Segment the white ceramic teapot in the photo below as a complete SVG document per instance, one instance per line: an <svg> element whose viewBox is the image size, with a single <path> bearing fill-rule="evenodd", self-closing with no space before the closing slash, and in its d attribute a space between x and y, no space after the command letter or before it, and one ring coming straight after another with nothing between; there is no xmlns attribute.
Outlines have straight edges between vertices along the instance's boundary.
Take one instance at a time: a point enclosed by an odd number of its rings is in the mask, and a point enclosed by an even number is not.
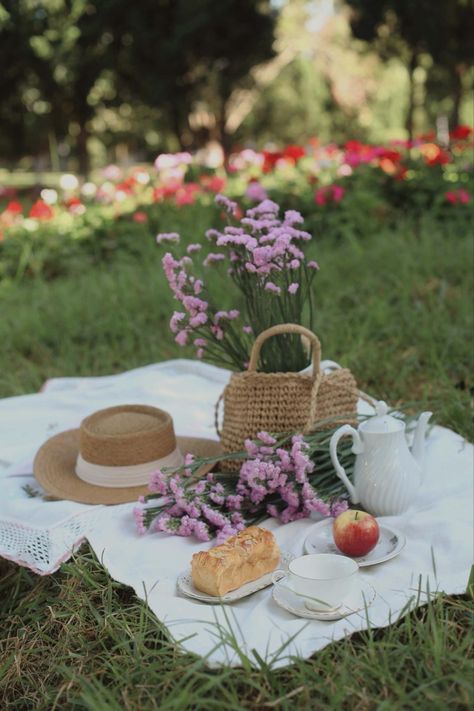
<svg viewBox="0 0 474 711"><path fill-rule="evenodd" d="M357 430L349 425L342 426L333 435L330 442L330 450L331 458L337 474L348 490L352 504L361 503L366 510L375 516L397 515L408 509L423 480L424 468L425 435L428 421L433 413L425 412L420 415L416 428L413 444L410 451L405 434L405 423L401 420L389 415L387 403L381 401L376 404L376 415L361 423ZM354 468L353 485L349 480L337 457L337 445L343 435L351 435L353 439L352 452L357 455Z"/></svg>

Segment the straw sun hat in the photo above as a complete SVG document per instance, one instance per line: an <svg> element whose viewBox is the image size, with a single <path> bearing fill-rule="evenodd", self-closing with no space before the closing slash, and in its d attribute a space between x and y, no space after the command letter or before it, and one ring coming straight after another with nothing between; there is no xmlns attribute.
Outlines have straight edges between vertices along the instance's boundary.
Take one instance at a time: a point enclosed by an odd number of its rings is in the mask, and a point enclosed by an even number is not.
<svg viewBox="0 0 474 711"><path fill-rule="evenodd" d="M133 501L148 493L148 482L151 472L164 467L180 466L184 454L190 453L198 457L217 457L221 452L220 444L213 440L175 436L172 418L167 412L154 407L142 405L122 405L98 411L83 420L79 429L65 431L54 436L44 443L36 455L33 467L35 478L47 492L56 498L91 504L115 504ZM203 477L213 465L207 465L198 472Z"/></svg>

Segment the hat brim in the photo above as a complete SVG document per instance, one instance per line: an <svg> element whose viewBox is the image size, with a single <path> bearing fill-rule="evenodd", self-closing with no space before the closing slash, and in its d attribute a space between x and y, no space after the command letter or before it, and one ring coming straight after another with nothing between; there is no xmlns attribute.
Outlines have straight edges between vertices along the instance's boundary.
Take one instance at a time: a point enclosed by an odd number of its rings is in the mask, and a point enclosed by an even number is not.
<svg viewBox="0 0 474 711"><path fill-rule="evenodd" d="M79 450L79 428L62 432L52 437L43 444L37 453L33 466L33 470L35 478L48 494L58 499L69 500L87 504L116 504L136 501L139 496L143 496L149 493L147 485L120 488L102 487L90 484L79 478L75 472L76 462ZM182 437L176 436L177 444L182 454L190 453L197 457L218 457L222 452L222 447L218 441L201 438ZM198 469L198 475L205 476L215 465L209 464Z"/></svg>

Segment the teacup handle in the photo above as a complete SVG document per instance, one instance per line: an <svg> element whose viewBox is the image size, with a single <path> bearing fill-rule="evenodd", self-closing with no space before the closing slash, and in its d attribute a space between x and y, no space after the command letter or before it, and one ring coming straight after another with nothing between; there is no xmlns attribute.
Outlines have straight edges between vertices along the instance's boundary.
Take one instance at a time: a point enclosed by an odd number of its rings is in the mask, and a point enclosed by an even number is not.
<svg viewBox="0 0 474 711"><path fill-rule="evenodd" d="M283 569L277 569L275 570L274 570L271 576L271 580L272 584L275 584L279 582L285 577L287 576L287 572ZM278 578L276 577L279 576Z"/></svg>
<svg viewBox="0 0 474 711"><path fill-rule="evenodd" d="M352 451L357 454L361 453L364 448L358 431L349 425L344 425L337 430L332 436L330 442L330 456L337 475L345 485L350 495L351 502L355 504L359 503L360 499L353 484L350 481L344 469L338 459L337 452L337 448L339 441L343 436L350 435L353 439L353 446Z"/></svg>

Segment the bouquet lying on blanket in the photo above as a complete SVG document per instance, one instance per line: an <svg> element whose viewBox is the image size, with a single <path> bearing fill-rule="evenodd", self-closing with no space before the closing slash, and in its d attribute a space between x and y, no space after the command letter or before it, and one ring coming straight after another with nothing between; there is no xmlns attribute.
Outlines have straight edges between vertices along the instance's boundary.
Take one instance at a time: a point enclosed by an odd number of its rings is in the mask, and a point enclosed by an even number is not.
<svg viewBox="0 0 474 711"><path fill-rule="evenodd" d="M142 498L134 513L138 532L159 531L182 536L194 536L200 540L206 541L216 537L219 543L251 524L256 523L268 517L274 517L285 523L310 516L313 511L326 516L336 516L347 508L347 501L341 496L345 489L331 466L328 443L334 428L305 435L291 434L275 437L265 432L260 433L257 441L246 440L244 451L201 460L188 454L182 467L159 470L152 474L149 486L150 494ZM242 459L240 471L233 473L212 472L200 479L196 472L205 464L216 463L224 458ZM340 447L340 461L349 474L352 470L354 456L349 442Z"/></svg>

